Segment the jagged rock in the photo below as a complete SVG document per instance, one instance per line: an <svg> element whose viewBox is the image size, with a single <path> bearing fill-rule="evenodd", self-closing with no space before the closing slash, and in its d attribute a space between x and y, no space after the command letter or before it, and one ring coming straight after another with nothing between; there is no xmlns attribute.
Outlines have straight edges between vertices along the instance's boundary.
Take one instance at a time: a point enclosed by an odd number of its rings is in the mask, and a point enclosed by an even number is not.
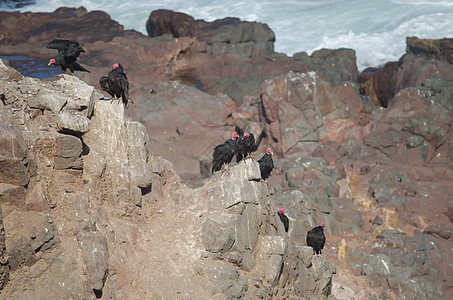
<svg viewBox="0 0 453 300"><path fill-rule="evenodd" d="M111 103L106 101L98 101L95 105L95 113L90 122L90 131L83 135L83 141L91 151L84 157L84 177L88 180L95 184L105 176L109 183L110 187L115 193L119 200L136 205L141 205L141 194L134 188L141 187L145 189L151 185L152 179L150 167L147 161L145 146L147 141L143 125L125 119L124 114L124 105L120 102Z"/></svg>
<svg viewBox="0 0 453 300"><path fill-rule="evenodd" d="M26 161L27 149L24 139L20 131L16 127L12 116L8 110L4 105L0 103L0 126L2 129L0 132L0 182L24 186L29 182L29 174L25 165Z"/></svg>
<svg viewBox="0 0 453 300"><path fill-rule="evenodd" d="M78 233L77 238L79 246L82 250L83 256L88 272L89 281L91 284L91 288L95 291L96 295L102 295L102 291L108 272L108 255L106 238L100 233L96 231L87 232L83 231Z"/></svg>
<svg viewBox="0 0 453 300"><path fill-rule="evenodd" d="M5 230L5 235L6 249L9 259L9 263L12 270L16 270L23 264L30 266L37 262L41 257L43 252L49 249L55 245L53 224L46 214L34 212L23 212L14 210L3 218L3 222Z"/></svg>
<svg viewBox="0 0 453 300"><path fill-rule="evenodd" d="M60 169L77 168L81 168L80 156L83 150L82 143L80 139L74 136L70 135L63 135L59 134L56 138L55 149L55 168Z"/></svg>
<svg viewBox="0 0 453 300"><path fill-rule="evenodd" d="M451 237L452 233L452 229L447 227L444 225L439 224L437 225L427 226L429 227L425 228L424 233L430 234L433 235L435 234L439 236L444 239L448 239Z"/></svg>
<svg viewBox="0 0 453 300"><path fill-rule="evenodd" d="M406 53L414 54L420 57L428 58L432 58L449 62L451 64L453 64L453 39L449 38L437 39L420 39L416 37L406 37L406 42L407 46L406 49Z"/></svg>
<svg viewBox="0 0 453 300"><path fill-rule="evenodd" d="M323 295L327 296L331 293L332 283L332 271L329 262L320 256L314 256L312 260L313 270L313 274L316 284L314 292L315 295Z"/></svg>
<svg viewBox="0 0 453 300"><path fill-rule="evenodd" d="M207 217L203 225L203 239L206 250L214 253L221 252L225 252L229 251L235 240L235 231L234 233L235 224L234 219L230 217L213 214Z"/></svg>
<svg viewBox="0 0 453 300"><path fill-rule="evenodd" d="M199 40L207 43L208 47L206 48L209 54L218 55L229 53L250 56L268 55L273 53L273 44L275 40L275 36L272 30L265 24L253 22L245 22L235 18L227 18L210 22L206 22L203 20L194 20L194 18L186 14L169 10L156 10L151 13L146 23L148 35L152 37L164 34L171 34L175 37L179 37L186 36L195 37Z"/></svg>

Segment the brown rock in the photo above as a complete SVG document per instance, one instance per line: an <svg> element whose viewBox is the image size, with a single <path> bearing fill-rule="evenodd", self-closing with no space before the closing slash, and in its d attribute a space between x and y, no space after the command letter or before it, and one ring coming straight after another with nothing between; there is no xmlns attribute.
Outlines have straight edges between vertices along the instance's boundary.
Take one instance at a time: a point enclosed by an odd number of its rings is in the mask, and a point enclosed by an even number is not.
<svg viewBox="0 0 453 300"><path fill-rule="evenodd" d="M439 60L445 61L453 65L453 39L449 38L437 39L420 39L416 37L407 37L406 40L407 47L406 48L406 53L416 55L420 57L429 58L433 58Z"/></svg>

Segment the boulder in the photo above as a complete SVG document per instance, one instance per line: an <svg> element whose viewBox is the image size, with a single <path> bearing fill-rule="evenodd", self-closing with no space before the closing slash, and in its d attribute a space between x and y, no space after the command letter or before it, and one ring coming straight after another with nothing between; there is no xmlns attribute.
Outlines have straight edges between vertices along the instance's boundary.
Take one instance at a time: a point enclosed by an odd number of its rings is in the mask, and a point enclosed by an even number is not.
<svg viewBox="0 0 453 300"><path fill-rule="evenodd" d="M203 20L196 20L192 17L183 13L166 10L156 10L151 13L146 23L147 32L150 37L159 36L165 34L170 34L177 38L184 36L194 37L199 40L207 43L207 53L216 56L231 53L248 57L263 55L269 55L273 53L273 44L275 40L275 36L272 30L265 24L254 22L249 22L241 21L236 18L226 18L211 22L207 22Z"/></svg>
<svg viewBox="0 0 453 300"><path fill-rule="evenodd" d="M453 39L449 38L437 39L420 39L417 37L406 37L406 42L407 46L406 49L406 53L414 54L420 57L429 58L433 58L439 60L445 61L453 65Z"/></svg>

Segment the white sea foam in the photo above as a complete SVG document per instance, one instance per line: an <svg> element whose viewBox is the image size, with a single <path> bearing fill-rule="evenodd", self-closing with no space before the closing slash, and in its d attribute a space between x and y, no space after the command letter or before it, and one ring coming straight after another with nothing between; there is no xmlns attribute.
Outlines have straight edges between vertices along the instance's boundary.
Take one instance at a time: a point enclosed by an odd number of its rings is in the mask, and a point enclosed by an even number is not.
<svg viewBox="0 0 453 300"><path fill-rule="evenodd" d="M20 9L21 11L50 12L61 6L77 7L84 6L89 10L104 10L127 29L134 29L146 34L145 23L150 13L154 10L163 8L187 13L195 18L210 21L225 17L237 17L242 20L263 22L269 25L276 35L275 50L290 55L304 51L309 53L322 48L351 48L356 50L357 62L360 71L369 66L378 66L388 61L398 60L405 52L407 36L417 36L421 38L434 38L453 37L453 1L439 0L382 0L378 1L358 0L231 0L197 0L193 1L181 0L150 0L146 1L136 0L125 1L113 0L61 0L37 0L37 4Z"/></svg>

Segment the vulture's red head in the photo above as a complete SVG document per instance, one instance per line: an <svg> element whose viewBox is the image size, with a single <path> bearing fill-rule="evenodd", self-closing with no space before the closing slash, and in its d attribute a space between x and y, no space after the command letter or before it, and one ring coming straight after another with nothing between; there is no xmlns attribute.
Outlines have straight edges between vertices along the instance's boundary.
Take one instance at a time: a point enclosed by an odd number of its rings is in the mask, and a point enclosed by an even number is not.
<svg viewBox="0 0 453 300"><path fill-rule="evenodd" d="M321 226L323 229L325 227L325 223L321 222L319 226Z"/></svg>
<svg viewBox="0 0 453 300"><path fill-rule="evenodd" d="M231 133L230 138L232 140L236 140L239 136L236 132L232 132L234 133Z"/></svg>
<svg viewBox="0 0 453 300"><path fill-rule="evenodd" d="M282 207L280 210L279 208L279 213L284 214L285 216L285 211Z"/></svg>
<svg viewBox="0 0 453 300"><path fill-rule="evenodd" d="M56 63L56 60L52 58L49 62L48 65L48 66L53 65Z"/></svg>
<svg viewBox="0 0 453 300"><path fill-rule="evenodd" d="M268 148L267 147L266 152L268 155L272 155L273 153L271 149L272 148Z"/></svg>
<svg viewBox="0 0 453 300"><path fill-rule="evenodd" d="M243 135L242 139L244 140L249 138L250 134L247 132L246 131Z"/></svg>
<svg viewBox="0 0 453 300"><path fill-rule="evenodd" d="M112 69L113 70L117 70L115 69L119 68L119 65L120 64L117 63L113 64Z"/></svg>

